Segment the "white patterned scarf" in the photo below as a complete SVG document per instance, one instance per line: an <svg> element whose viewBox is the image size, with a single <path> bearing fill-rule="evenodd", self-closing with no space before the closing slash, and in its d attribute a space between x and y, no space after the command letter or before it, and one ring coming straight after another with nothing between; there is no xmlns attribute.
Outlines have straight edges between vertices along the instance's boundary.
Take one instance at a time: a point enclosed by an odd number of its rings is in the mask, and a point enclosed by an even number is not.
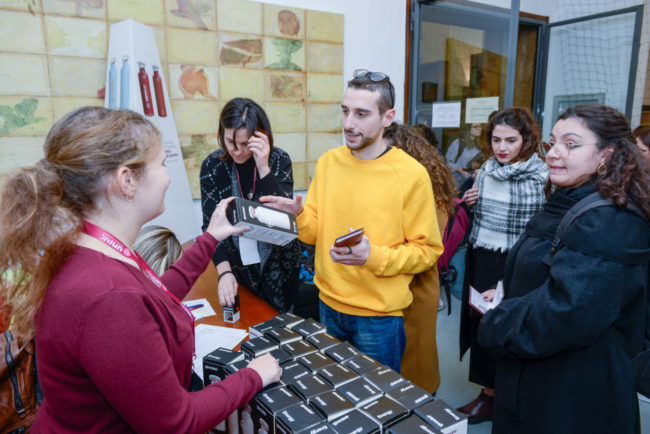
<svg viewBox="0 0 650 434"><path fill-rule="evenodd" d="M478 187L478 199L473 208L474 219L469 241L474 246L496 251L505 252L513 246L523 232L529 219L540 210L545 199L543 190L549 173L545 162L541 160L536 153L526 161L521 161L507 165L501 165L493 156L483 164L477 176L476 183Z"/></svg>

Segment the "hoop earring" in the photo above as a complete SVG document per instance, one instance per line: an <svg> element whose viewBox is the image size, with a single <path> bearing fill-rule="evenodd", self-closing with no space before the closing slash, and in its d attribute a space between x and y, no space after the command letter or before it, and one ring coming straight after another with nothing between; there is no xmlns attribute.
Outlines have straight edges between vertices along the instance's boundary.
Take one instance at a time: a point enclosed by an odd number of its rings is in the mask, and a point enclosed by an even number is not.
<svg viewBox="0 0 650 434"><path fill-rule="evenodd" d="M607 174L607 168L604 163L605 162L600 162L598 166L597 167L596 171L598 175L603 176Z"/></svg>

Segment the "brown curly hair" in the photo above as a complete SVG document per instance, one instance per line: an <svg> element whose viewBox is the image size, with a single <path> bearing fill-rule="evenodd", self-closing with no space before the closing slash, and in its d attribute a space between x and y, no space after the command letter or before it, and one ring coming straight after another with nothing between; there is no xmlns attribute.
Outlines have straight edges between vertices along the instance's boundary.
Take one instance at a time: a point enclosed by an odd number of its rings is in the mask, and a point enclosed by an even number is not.
<svg viewBox="0 0 650 434"><path fill-rule="evenodd" d="M433 145L424 138L423 134L419 130L412 126L397 123L394 122L384 130L383 137L391 142L392 146L402 149L425 167L431 179L434 194L437 207L444 210L448 216L453 214L455 207L454 199L458 193L455 181L444 159Z"/></svg>
<svg viewBox="0 0 650 434"><path fill-rule="evenodd" d="M630 126L624 115L614 108L598 104L572 106L558 117L558 121L576 118L587 128L597 136L598 140L596 146L600 149L612 146L613 151L605 162L606 171L602 174L594 173L596 189L606 198L610 198L620 207L626 206L630 200L642 209L646 216L650 219L650 164L641 154L635 143Z"/></svg>
<svg viewBox="0 0 650 434"><path fill-rule="evenodd" d="M46 139L44 149L45 158L34 165L18 169L5 180L0 197L0 296L3 300L2 315L6 318L13 314L13 328L19 334L27 337L33 334L33 318L41 305L51 278L63 262L72 252L81 229L82 220L106 194L109 177L121 166L128 166L138 177L142 174L154 140L160 142L160 134L153 124L137 113L126 110L111 110L99 107L82 107L67 114L53 125Z"/></svg>
<svg viewBox="0 0 650 434"><path fill-rule="evenodd" d="M523 141L522 146L518 154L512 163L519 161L526 161L538 151L539 139L540 135L538 127L531 113L527 108L513 107L509 107L494 112L489 116L486 137L486 143L484 147L484 151L486 158L490 158L493 154L492 146L491 144L493 131L497 125L503 125L508 126L516 130L521 134Z"/></svg>

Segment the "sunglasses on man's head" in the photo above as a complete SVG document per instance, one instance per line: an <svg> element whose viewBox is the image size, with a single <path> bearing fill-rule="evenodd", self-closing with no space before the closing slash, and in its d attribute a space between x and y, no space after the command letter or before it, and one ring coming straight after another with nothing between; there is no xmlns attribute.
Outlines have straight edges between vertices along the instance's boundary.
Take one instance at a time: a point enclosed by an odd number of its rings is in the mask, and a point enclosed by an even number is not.
<svg viewBox="0 0 650 434"><path fill-rule="evenodd" d="M387 80L389 83L389 88L391 100L391 107L393 107L395 100L394 90L390 84L390 78L387 74L380 72L375 72L369 71L365 69L358 69L353 72L353 78L363 78L368 77L371 81L376 83L381 82Z"/></svg>

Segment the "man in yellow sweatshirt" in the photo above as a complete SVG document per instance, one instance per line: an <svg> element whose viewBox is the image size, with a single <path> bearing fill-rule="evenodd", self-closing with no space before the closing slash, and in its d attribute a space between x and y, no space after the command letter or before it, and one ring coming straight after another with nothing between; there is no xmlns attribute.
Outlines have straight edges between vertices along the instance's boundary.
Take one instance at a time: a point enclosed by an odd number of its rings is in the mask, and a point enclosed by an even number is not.
<svg viewBox="0 0 650 434"><path fill-rule="evenodd" d="M300 241L315 245L315 283L319 289L320 307L320 320L331 334L341 340L347 340L370 356L399 372L405 340L402 312L413 300L408 286L414 275L432 268L443 249L437 225L433 195L430 179L424 167L400 149L386 147L382 142L383 131L394 119L394 88L388 76L382 73L357 70L345 90L342 106L342 121L347 145L330 150L320 158L303 207L300 194L294 200L278 197L262 197L262 201L297 214ZM359 244L351 247L333 247L334 240L348 231L364 227L365 234Z"/></svg>

